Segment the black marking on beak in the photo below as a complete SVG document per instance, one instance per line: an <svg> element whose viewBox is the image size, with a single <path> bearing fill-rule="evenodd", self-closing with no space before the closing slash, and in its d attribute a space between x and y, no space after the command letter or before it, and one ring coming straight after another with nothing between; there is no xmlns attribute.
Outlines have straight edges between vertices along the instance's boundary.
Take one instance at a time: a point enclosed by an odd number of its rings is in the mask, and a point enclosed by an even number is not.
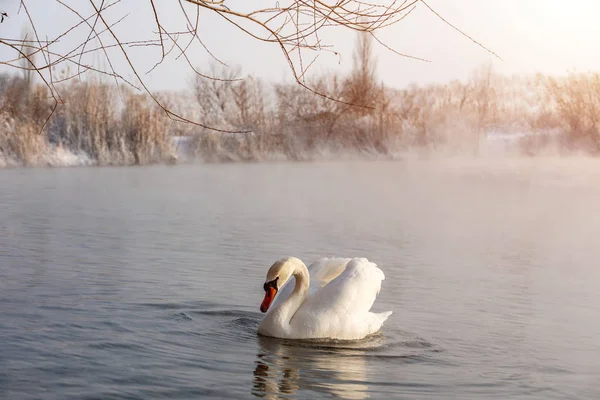
<svg viewBox="0 0 600 400"><path fill-rule="evenodd" d="M278 289L277 284L279 277L276 277L274 280L267 282L263 285L264 291L267 292L269 288L270 287L274 288L277 292Z"/></svg>

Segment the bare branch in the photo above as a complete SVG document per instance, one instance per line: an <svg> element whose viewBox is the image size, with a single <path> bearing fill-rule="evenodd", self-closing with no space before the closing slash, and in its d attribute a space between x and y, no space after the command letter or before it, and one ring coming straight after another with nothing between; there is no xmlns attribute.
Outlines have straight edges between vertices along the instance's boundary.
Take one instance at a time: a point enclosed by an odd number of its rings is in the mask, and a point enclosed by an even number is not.
<svg viewBox="0 0 600 400"><path fill-rule="evenodd" d="M482 48L486 51L498 58L500 60L502 60L502 58L494 52L461 30L449 22L438 13L423 0L421 0L421 3L425 5L430 11L445 23L458 32L462 35L466 37L474 43L481 47Z"/></svg>
<svg viewBox="0 0 600 400"><path fill-rule="evenodd" d="M397 51L381 41L376 33L398 23L411 14L420 1L432 12L450 26L498 58L496 54L447 21L422 0L289 0L271 7L252 9L252 2L243 2L235 9L229 8L224 0L171 0L178 2L182 13L179 27L174 28L165 24L168 19L161 15L160 2L150 0L144 4L151 9L157 30L152 33L153 37L145 40L127 41L118 35L114 27L125 19L126 15L110 20L106 11L119 4L120 0L92 0L68 4L63 0L53 0L79 19L54 38L41 39L34 19L27 5L27 0L19 0L19 8L24 11L33 32L33 38L0 37L0 44L16 50L17 57L9 60L0 60L0 64L35 72L49 89L56 105L62 101L56 84L92 72L113 78L117 85L124 83L147 94L170 118L218 131L231 132L209 126L201 121L192 121L174 112L162 104L145 83L144 76L133 63L128 50L135 47L161 48L158 60L149 70L148 74L170 57L177 59L183 57L193 72L200 77L215 80L228 80L221 77L202 74L193 65L189 55L193 43L198 43L205 52L220 64L225 65L208 47L199 34L200 12L219 16L229 24L257 41L273 45L280 49L297 84L311 92L324 98L350 106L371 108L370 105L353 104L309 85L306 74L322 52L340 55L330 44L324 42L322 32L330 28L339 29L343 28L367 34L384 48L399 56L428 63L425 59ZM76 47L67 51L57 50L59 41L76 35L81 38ZM84 57L100 54L109 67L86 65ZM76 66L76 71L57 78L52 75L59 65ZM126 63L126 71L118 71L113 50L118 50ZM9 15L0 10L0 23ZM78 28L85 28L88 33L74 32ZM86 6L94 11L86 17ZM34 63L30 58L41 53ZM126 80L127 75L135 77L134 81ZM194 13L188 11L186 7L193 7ZM97 41L97 45L89 45L93 41ZM28 60L26 64L21 63L24 58Z"/></svg>

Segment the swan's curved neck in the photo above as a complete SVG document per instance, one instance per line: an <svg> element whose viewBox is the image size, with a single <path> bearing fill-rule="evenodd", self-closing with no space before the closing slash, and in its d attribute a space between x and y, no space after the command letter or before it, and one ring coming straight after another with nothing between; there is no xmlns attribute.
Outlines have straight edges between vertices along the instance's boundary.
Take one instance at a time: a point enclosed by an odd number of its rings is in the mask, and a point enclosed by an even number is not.
<svg viewBox="0 0 600 400"><path fill-rule="evenodd" d="M310 278L308 270L304 263L297 259L293 264L294 267L292 273L295 279L295 285L293 290L286 300L284 300L276 310L273 310L273 318L277 319L280 326L287 327L294 315L305 300L310 283Z"/></svg>

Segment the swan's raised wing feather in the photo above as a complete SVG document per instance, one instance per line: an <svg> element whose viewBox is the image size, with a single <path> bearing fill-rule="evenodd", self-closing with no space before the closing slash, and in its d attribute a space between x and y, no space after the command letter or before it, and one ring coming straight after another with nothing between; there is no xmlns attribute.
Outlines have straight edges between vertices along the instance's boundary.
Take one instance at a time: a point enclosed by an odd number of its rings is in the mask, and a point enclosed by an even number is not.
<svg viewBox="0 0 600 400"><path fill-rule="evenodd" d="M349 258L339 258L334 257L330 258L322 258L311 264L308 268L311 280L310 287L315 289L319 289L325 286L344 272L348 263L353 259Z"/></svg>
<svg viewBox="0 0 600 400"><path fill-rule="evenodd" d="M354 258L349 261L342 273L327 284L318 290L305 301L301 308L309 312L314 315L325 312L340 316L346 314L359 315L363 313L367 313L371 308L381 288L381 281L385 279L384 273L373 263L364 258Z"/></svg>
<svg viewBox="0 0 600 400"><path fill-rule="evenodd" d="M329 283L343 273L347 265L352 259L350 258L330 257L332 258L323 257L307 267L310 278L310 283L308 296L312 296L314 294L320 289ZM292 276L284 286L280 288L277 295L270 308L272 309L276 307L283 301L289 297L294 288L295 282L295 278Z"/></svg>

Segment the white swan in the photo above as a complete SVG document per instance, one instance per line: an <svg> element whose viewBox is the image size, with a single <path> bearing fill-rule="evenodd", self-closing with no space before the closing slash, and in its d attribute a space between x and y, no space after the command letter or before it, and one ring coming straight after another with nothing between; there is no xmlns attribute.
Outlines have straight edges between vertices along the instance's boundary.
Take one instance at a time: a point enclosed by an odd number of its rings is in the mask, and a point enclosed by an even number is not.
<svg viewBox="0 0 600 400"><path fill-rule="evenodd" d="M381 287L381 281L385 279L384 273L373 263L364 258L323 258L314 263L308 268L299 258L288 257L275 262L268 271L264 289L266 293L260 309L264 313L273 305L258 328L258 334L265 336L293 339L329 339L352 340L361 339L378 331L392 312L372 313L370 310Z"/></svg>

